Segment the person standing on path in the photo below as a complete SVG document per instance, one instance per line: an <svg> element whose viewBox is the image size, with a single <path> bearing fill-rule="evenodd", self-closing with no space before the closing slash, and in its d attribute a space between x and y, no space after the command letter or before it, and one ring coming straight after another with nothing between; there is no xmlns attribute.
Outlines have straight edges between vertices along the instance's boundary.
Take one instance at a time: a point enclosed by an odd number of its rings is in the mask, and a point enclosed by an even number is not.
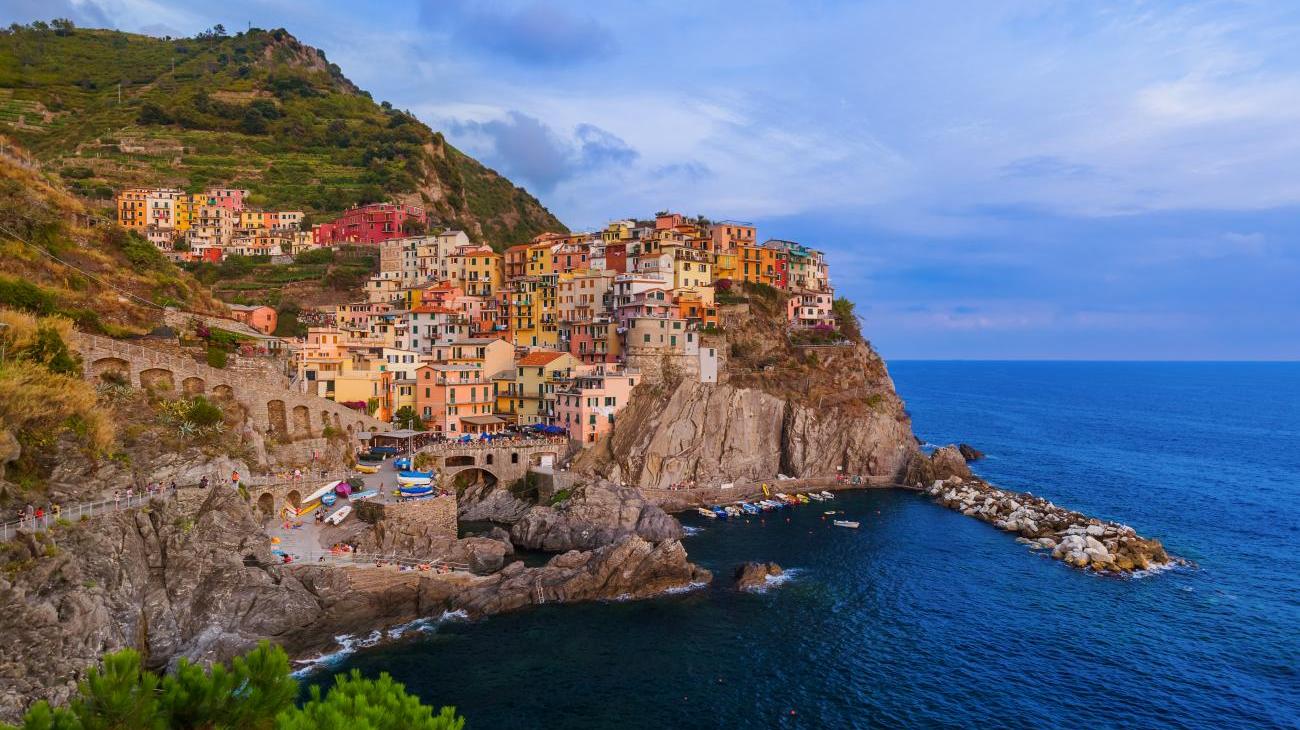
<svg viewBox="0 0 1300 730"><path fill-rule="evenodd" d="M232 471L231 479L232 483L232 487L236 489L239 487L239 473L236 471Z"/></svg>

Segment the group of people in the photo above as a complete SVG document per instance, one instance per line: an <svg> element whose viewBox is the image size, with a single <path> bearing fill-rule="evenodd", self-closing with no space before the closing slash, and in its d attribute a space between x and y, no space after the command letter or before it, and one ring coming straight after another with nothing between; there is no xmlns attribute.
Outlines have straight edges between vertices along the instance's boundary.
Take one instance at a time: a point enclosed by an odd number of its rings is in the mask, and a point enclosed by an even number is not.
<svg viewBox="0 0 1300 730"><path fill-rule="evenodd" d="M30 504L23 508L17 509L17 519L19 523L24 523L29 521L36 522L44 520L47 516L57 520L61 514L61 509L60 505L56 503L52 503L48 509Z"/></svg>

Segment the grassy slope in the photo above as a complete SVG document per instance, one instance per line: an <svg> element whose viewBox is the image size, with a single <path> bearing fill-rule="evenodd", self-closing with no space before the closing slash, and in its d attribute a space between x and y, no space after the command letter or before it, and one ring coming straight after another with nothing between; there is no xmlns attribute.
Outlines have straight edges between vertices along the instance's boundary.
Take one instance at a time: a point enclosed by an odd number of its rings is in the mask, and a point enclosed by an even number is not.
<svg viewBox="0 0 1300 730"><path fill-rule="evenodd" d="M194 190L207 185L242 186L253 191L253 205L305 209L322 219L354 203L394 198L425 204L440 224L459 228L499 248L521 242L544 230L566 230L534 197L462 153L413 117L372 101L318 51L302 44L285 32L255 30L228 38L166 40L114 31L78 29L66 35L32 29L0 35L0 123L83 196L104 198L115 187L162 183Z"/></svg>
<svg viewBox="0 0 1300 730"><path fill-rule="evenodd" d="M196 311L220 313L225 310L194 277L171 264L149 243L116 227L94 225L82 202L39 172L18 166L0 157L0 263L0 304L41 315L60 314L76 321L85 330L113 335L137 334L149 331L161 321L159 310L121 295L119 289L158 305L173 305ZM46 254L51 254L69 265L56 261ZM20 243L20 238L35 245Z"/></svg>

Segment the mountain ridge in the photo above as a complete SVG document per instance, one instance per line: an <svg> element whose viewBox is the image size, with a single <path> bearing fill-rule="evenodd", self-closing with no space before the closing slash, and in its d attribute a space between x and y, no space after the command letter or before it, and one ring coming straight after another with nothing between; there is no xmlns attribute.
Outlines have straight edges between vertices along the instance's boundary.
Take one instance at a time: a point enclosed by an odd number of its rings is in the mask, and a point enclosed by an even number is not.
<svg viewBox="0 0 1300 730"><path fill-rule="evenodd" d="M124 187L163 185L195 190L209 186L246 187L254 207L302 209L320 221L354 204L391 200L424 205L434 223L464 230L472 239L503 248L545 231L569 230L530 193L448 143L442 133L360 89L319 49L303 43L284 29L253 29L233 35L208 32L193 38L171 39L99 29L12 26L0 35L0 125L76 193L92 200L105 200Z"/></svg>

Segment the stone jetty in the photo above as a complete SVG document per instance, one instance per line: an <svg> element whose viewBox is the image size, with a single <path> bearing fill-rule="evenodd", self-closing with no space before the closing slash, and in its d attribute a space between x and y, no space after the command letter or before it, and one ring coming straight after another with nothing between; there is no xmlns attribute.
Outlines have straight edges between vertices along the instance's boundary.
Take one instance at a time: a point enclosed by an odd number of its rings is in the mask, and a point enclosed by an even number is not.
<svg viewBox="0 0 1300 730"><path fill-rule="evenodd" d="M1075 567L1113 576L1186 562L1169 555L1158 540L1142 538L1131 527L1090 517L1058 506L1045 499L1029 494L998 489L975 477L952 476L945 480L936 480L924 491L939 503L1019 536L1018 541L1040 550L1050 550L1053 557Z"/></svg>

